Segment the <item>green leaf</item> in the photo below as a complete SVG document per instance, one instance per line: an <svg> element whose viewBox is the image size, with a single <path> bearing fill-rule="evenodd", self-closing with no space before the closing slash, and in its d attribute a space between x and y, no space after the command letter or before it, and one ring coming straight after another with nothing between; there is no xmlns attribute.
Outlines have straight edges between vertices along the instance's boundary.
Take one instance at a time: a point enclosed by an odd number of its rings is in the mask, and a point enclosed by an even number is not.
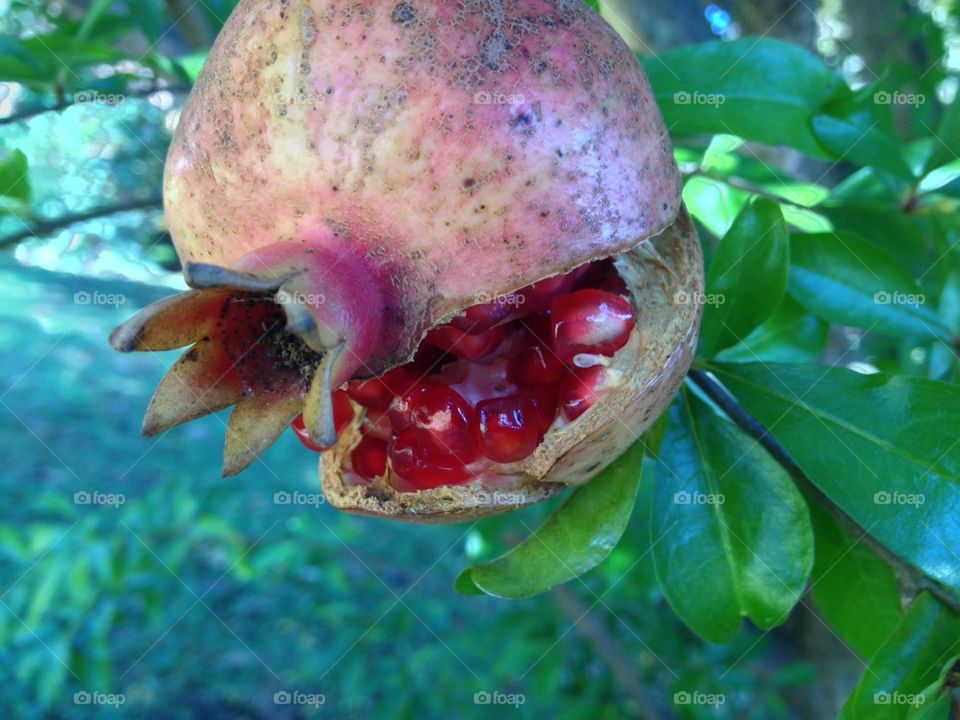
<svg viewBox="0 0 960 720"><path fill-rule="evenodd" d="M670 133L675 137L703 134L728 133L750 140L773 145L788 145L814 157L826 156L810 130L810 118L841 84L840 80L813 55L794 45L771 39L745 38L728 42L712 42L688 46L643 61Z"/></svg>
<svg viewBox="0 0 960 720"><path fill-rule="evenodd" d="M562 506L531 535L517 546L493 561L467 569L456 579L456 589L467 594L484 594L511 599L530 597L580 576L597 566L609 555L621 537L632 511L642 472L645 443L641 439L590 482L574 491Z"/></svg>
<svg viewBox="0 0 960 720"><path fill-rule="evenodd" d="M915 600L908 613L894 633L874 658L844 707L841 717L845 720L900 720L912 709L917 710L925 703L927 687L943 676L944 668L952 664L960 649L960 619L924 592Z"/></svg>
<svg viewBox="0 0 960 720"><path fill-rule="evenodd" d="M727 642L737 634L744 615L766 630L782 623L802 595L813 560L812 532L806 504L786 472L760 446L686 390L671 407L670 421L660 453L650 520L653 554L658 581L671 607L683 621L702 637L714 642Z"/></svg>
<svg viewBox="0 0 960 720"><path fill-rule="evenodd" d="M789 241L785 222L778 204L768 199L761 198L744 208L718 246L710 266L706 282L707 303L704 309L701 351L707 356L739 342L773 313L783 299L787 284L789 257Z"/></svg>
<svg viewBox="0 0 960 720"><path fill-rule="evenodd" d="M810 479L830 499L876 539L929 576L951 587L960 590L960 562L954 549L960 545L960 442L960 387L921 378L884 374L862 375L845 369L783 364L710 364L706 365L786 449Z"/></svg>
<svg viewBox="0 0 960 720"><path fill-rule="evenodd" d="M683 201L693 217L717 237L721 237L727 233L738 215L750 198L750 193L732 187L725 182L703 177L692 177L685 184L682 195Z"/></svg>
<svg viewBox="0 0 960 720"><path fill-rule="evenodd" d="M904 159L898 138L892 132L888 132L886 118L881 115L884 110L889 117L889 106L876 104L866 105L873 100L845 98L828 106L824 112L813 117L811 122L813 132L819 142L830 152L837 162L846 162L876 168L906 179L913 179L913 173Z"/></svg>
<svg viewBox="0 0 960 720"><path fill-rule="evenodd" d="M907 715L908 720L944 720L951 717L948 712L951 708L952 694L950 690L955 686L955 680L947 687L960 659L960 652L945 662L940 674L922 693L924 700L923 704L915 708L911 708Z"/></svg>
<svg viewBox="0 0 960 720"><path fill-rule="evenodd" d="M914 277L921 277L931 269L931 261L925 238L914 217L890 205L867 204L863 205L846 200L841 203L832 198L826 205L817 209L831 221L835 232L855 235L875 246L880 248Z"/></svg>
<svg viewBox="0 0 960 720"><path fill-rule="evenodd" d="M811 585L813 598L823 616L850 647L864 658L872 657L891 634L903 618L899 590L892 568L863 543L860 537L852 537L823 509L813 503L811 510L815 534L815 560Z"/></svg>
<svg viewBox="0 0 960 720"><path fill-rule="evenodd" d="M944 323L953 333L960 335L960 269L953 269L946 278L941 292L938 312ZM955 348L939 343L932 350L930 358L930 377L934 379L948 380L956 375L958 360Z"/></svg>
<svg viewBox="0 0 960 720"><path fill-rule="evenodd" d="M926 169L933 169L957 159L957 148L960 148L960 96L959 94L947 108L934 134L934 145L933 152L927 162Z"/></svg>
<svg viewBox="0 0 960 720"><path fill-rule="evenodd" d="M19 150L14 150L6 161L0 162L0 196L10 197L27 203L31 196L31 187L28 175L28 160L26 154Z"/></svg>
<svg viewBox="0 0 960 720"><path fill-rule="evenodd" d="M920 193L927 193L934 192L956 181L960 176L960 158L937 168L933 170L924 177L918 185L917 190Z"/></svg>
<svg viewBox="0 0 960 720"><path fill-rule="evenodd" d="M785 297L781 304L771 317L747 336L743 342L718 353L717 359L727 362L787 362L810 363L820 357L826 344L829 328L827 323L806 311L803 307L789 297Z"/></svg>
<svg viewBox="0 0 960 720"><path fill-rule="evenodd" d="M114 2L114 0L92 0L89 7L84 14L82 21L74 37L71 46L71 51L75 50L84 43L105 12Z"/></svg>
<svg viewBox="0 0 960 720"><path fill-rule="evenodd" d="M881 249L854 236L833 234L796 234L791 240L790 294L810 311L833 323L855 326L896 337L903 336L950 340L950 333L936 314L925 306L927 299L906 271Z"/></svg>

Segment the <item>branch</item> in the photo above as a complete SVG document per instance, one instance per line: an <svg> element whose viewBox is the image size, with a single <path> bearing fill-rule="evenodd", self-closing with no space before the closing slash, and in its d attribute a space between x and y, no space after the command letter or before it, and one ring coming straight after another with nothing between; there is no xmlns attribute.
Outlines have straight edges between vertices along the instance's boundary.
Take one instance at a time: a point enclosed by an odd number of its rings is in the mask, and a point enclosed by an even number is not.
<svg viewBox="0 0 960 720"><path fill-rule="evenodd" d="M168 14L180 32L188 47L193 51L209 48L213 38L213 34L210 30L203 16L197 9L198 2L188 2L184 0L166 0Z"/></svg>
<svg viewBox="0 0 960 720"><path fill-rule="evenodd" d="M714 182L721 182L733 188L773 200L781 204L785 204L802 210L813 211L812 208L790 200L768 190L759 185L734 176L726 177L716 176L710 173L698 169L692 172L688 173L688 177L698 177L710 180Z"/></svg>
<svg viewBox="0 0 960 720"><path fill-rule="evenodd" d="M0 238L0 249L8 247L30 238L50 234L74 224L129 211L152 209L162 209L163 205L162 198L158 196L140 200L135 200L108 206L103 206L83 212L54 219L48 219L36 220L23 231Z"/></svg>
<svg viewBox="0 0 960 720"><path fill-rule="evenodd" d="M0 118L0 126L22 121L50 112L59 112L77 104L84 104L64 98L58 100L55 105L47 107L35 107L27 109L6 117ZM184 94L190 92L191 88L187 86L173 86L169 87L155 87L145 90L140 90L123 93L124 99L135 98L145 98L164 91L176 94Z"/></svg>
<svg viewBox="0 0 960 720"><path fill-rule="evenodd" d="M599 618L590 614L591 608L573 591L564 585L559 585L551 591L560 609L589 644L595 654L601 658L612 671L617 683L636 704L642 717L654 720L663 716L655 709L656 705L649 695L648 691L638 680L636 674L636 665L624 652L617 641Z"/></svg>
<svg viewBox="0 0 960 720"><path fill-rule="evenodd" d="M706 372L695 369L689 372L690 379L735 423L769 452L803 490L816 499L842 527L861 540L872 550L889 564L904 573L920 588L927 591L952 610L960 614L960 600L938 582L924 574L917 568L894 553L870 534L820 490L806 475L785 449L726 389Z"/></svg>

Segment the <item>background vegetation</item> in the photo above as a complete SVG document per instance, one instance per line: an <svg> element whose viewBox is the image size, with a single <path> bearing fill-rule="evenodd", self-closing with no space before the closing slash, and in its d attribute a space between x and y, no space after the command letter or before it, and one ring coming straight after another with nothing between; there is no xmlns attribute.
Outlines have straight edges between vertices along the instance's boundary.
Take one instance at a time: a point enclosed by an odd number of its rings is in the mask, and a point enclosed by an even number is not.
<svg viewBox="0 0 960 720"><path fill-rule="evenodd" d="M960 327L960 105L957 101L957 2L926 0L730 3L611 1L598 8L642 56L677 147L688 206L698 220L709 267L703 334L696 371L665 422L613 470L563 506L532 543L495 564L484 564L531 533L558 505L464 526L410 527L341 515L318 502L315 461L288 436L268 452L263 463L227 483L217 477L225 418L210 417L152 441L135 436L146 399L173 356L115 357L104 341L113 325L182 284L158 206L163 159L181 104L232 1L0 0L0 433L3 515L0 524L0 704L8 717L292 718L301 717L476 717L502 712L520 717L846 718L947 718L959 683L960 397L957 356ZM621 521L623 536L613 552L587 553L599 506ZM474 703L476 693L503 693L514 705L494 708ZM604 560L597 569L563 586L572 566ZM558 517L574 523L581 533L557 532Z"/></svg>

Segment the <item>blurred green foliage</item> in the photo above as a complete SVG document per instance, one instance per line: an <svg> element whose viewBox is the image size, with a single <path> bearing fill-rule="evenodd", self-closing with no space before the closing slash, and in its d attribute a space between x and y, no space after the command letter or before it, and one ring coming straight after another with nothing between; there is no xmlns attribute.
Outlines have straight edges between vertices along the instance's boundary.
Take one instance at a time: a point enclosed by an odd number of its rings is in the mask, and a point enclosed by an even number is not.
<svg viewBox="0 0 960 720"><path fill-rule="evenodd" d="M0 4L0 249L0 336L4 514L0 528L0 704L10 717L290 718L303 717L471 717L513 711L520 717L814 718L841 711L846 718L946 718L957 685L960 626L952 609L960 592L958 338L960 331L960 113L955 69L940 60L956 41L957 3L932 3L902 29L902 43L938 60L931 65L897 61L852 84L817 54L768 38L733 39L686 47L643 61L677 147L686 204L698 223L709 270L697 376L721 383L788 451L796 465L782 466L725 416L702 383L689 383L666 419L602 478L560 502L500 518L454 527L408 527L335 513L317 496L316 463L286 437L248 472L226 483L216 477L225 418L211 417L154 440L134 438L145 399L172 357L115 357L103 341L114 324L183 283L160 214L159 189L164 153L184 98L233 2L9 0ZM518 707L485 708L473 694L498 692L518 698ZM726 500L704 505L676 500L692 494ZM859 524L837 522L837 507Z"/></svg>

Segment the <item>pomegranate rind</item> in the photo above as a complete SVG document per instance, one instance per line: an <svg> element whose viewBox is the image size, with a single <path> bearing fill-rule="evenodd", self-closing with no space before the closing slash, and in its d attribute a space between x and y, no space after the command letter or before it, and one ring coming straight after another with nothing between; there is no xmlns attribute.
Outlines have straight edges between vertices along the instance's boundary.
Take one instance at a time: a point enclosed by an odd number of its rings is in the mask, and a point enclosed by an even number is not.
<svg viewBox="0 0 960 720"><path fill-rule="evenodd" d="M414 492L399 492L392 487L390 475L366 486L356 486L347 481L349 453L361 439L357 423L346 430L335 447L321 456L320 467L324 495L332 506L355 513L421 523L461 522L512 510L556 496L568 486L584 485L618 457L667 409L693 361L703 307L695 300L703 295L703 261L698 237L689 215L684 210L677 222L656 237L615 258L617 266L630 288L638 322L627 344L613 357L607 373L618 378L593 408L572 423L553 426L532 456L516 464L493 466L484 478L469 484Z"/></svg>
<svg viewBox="0 0 960 720"><path fill-rule="evenodd" d="M567 0L505 0L501 2L367 2L242 0L220 33L182 113L165 166L164 199L172 239L183 264L204 263L233 269L275 243L294 242L334 251L351 248L351 259L336 262L337 273L355 263L397 291L397 315L404 319L381 359L358 347L372 375L407 361L426 331L486 299L509 294L539 280L624 251L672 224L679 211L681 182L667 131L639 60L613 29L584 3ZM303 293L329 292L329 287L309 287Z"/></svg>

